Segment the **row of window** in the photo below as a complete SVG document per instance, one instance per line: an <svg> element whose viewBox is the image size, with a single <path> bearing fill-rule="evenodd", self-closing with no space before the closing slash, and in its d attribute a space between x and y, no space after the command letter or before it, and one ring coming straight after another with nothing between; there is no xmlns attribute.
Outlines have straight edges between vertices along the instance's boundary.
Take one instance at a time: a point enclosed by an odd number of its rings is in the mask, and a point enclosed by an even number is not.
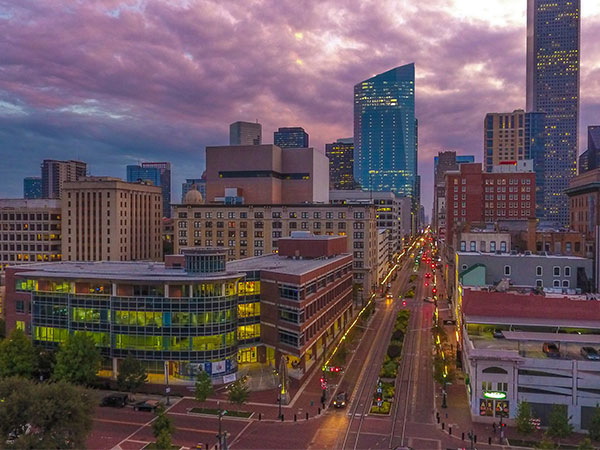
<svg viewBox="0 0 600 450"><path fill-rule="evenodd" d="M234 211L225 212L219 211L214 213L214 218L221 219L234 219L238 218L238 214ZM317 211L312 214L313 219L319 219L323 217L327 219L332 219L335 217L335 213L330 211L324 213ZM208 211L203 214L198 211L193 213L193 219L199 219L203 218L208 219L213 219L213 211ZM178 218L183 219L192 218L191 213L189 216L187 212L181 210L178 214ZM353 214L354 219L361 219L365 217L365 213L361 211L358 211ZM271 213L271 218L282 218L282 213L276 211ZM254 218L265 218L265 213L263 212L254 212ZM239 212L239 219L248 219L248 212ZM346 212L337 212L337 219L346 219ZM298 218L299 214L296 212L289 212L288 217L292 219ZM309 212L301 212L300 215L301 218L309 218Z"/></svg>

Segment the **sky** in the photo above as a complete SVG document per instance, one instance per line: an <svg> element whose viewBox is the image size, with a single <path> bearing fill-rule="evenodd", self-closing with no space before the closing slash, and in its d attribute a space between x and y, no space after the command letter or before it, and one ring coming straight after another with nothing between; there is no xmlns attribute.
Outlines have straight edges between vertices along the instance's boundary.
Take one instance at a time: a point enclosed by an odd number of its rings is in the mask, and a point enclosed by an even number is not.
<svg viewBox="0 0 600 450"><path fill-rule="evenodd" d="M0 159L0 197L22 197L22 178L40 175L39 165L44 158L85 160L92 175L125 176L125 166L143 161L170 161L173 166L174 202L179 200L180 184L185 178L200 177L204 167L204 147L228 143L228 124L238 120L262 122L264 143L272 142L273 131L282 126L303 126L310 135L310 145L323 151L325 143L353 135L353 85L376 74L413 61L416 65L416 105L419 122L419 172L422 177L422 199L428 216L431 210L433 157L441 150L455 150L460 154L474 154L480 162L483 143L483 122L486 112L504 112L525 107L526 0L19 0L0 0ZM600 46L596 45L600 30L600 0L582 0L582 31L580 152L586 148L586 126L600 123Z"/></svg>

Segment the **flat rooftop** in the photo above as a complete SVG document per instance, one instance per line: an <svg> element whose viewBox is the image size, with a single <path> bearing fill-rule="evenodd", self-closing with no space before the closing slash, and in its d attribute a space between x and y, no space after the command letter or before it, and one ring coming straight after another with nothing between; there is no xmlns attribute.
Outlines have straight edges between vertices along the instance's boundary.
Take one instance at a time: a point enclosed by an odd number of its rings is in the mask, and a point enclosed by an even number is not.
<svg viewBox="0 0 600 450"><path fill-rule="evenodd" d="M295 259L274 254L272 254L238 260L227 263L228 268L235 271L244 272L264 270L295 275L301 275L309 273L331 263L336 263L348 258L350 254L341 254L328 258L306 259Z"/></svg>
<svg viewBox="0 0 600 450"><path fill-rule="evenodd" d="M523 253L513 254L507 252L503 253L489 253L479 252L459 251L456 255L463 256L477 256L491 258L519 258L538 259L542 258L555 259L574 260L581 261L591 261L587 258L579 257L575 256L563 255L539 254L534 253L528 254Z"/></svg>

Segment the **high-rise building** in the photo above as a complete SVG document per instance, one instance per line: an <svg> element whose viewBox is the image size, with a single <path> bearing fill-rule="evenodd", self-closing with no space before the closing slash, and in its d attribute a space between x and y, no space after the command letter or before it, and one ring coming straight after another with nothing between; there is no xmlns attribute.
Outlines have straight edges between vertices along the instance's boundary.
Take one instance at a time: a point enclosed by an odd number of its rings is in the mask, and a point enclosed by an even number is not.
<svg viewBox="0 0 600 450"><path fill-rule="evenodd" d="M527 27L527 110L546 113L545 126L546 130L544 178L544 218L549 221L564 225L568 223L569 219L567 198L563 191L569 187L569 180L576 175L578 148L578 124L580 89L580 0L528 0Z"/></svg>
<svg viewBox="0 0 600 450"><path fill-rule="evenodd" d="M23 181L23 185L24 197L26 199L38 199L42 198L42 181L41 177L25 177Z"/></svg>
<svg viewBox="0 0 600 450"><path fill-rule="evenodd" d="M281 127L274 134L274 144L282 148L307 148L309 145L309 136L302 127Z"/></svg>
<svg viewBox="0 0 600 450"><path fill-rule="evenodd" d="M171 217L171 210L170 206L171 200L171 166L169 162L146 162L139 165L127 165L127 182L134 183L140 181L150 181L156 186L161 186L162 194L163 203L162 210L163 217Z"/></svg>
<svg viewBox="0 0 600 450"><path fill-rule="evenodd" d="M588 126L588 141L587 150L579 156L579 174L582 174L586 172L600 167L600 125Z"/></svg>
<svg viewBox="0 0 600 450"><path fill-rule="evenodd" d="M354 160L354 142L352 138L346 139L339 139L334 143L326 144L326 155L329 159L329 171L330 189L337 190L350 190L355 189L356 185L353 174Z"/></svg>
<svg viewBox="0 0 600 450"><path fill-rule="evenodd" d="M415 117L415 67L412 63L388 71L356 84L354 88L354 134L355 152L354 173L356 181L366 190L383 191L393 191L398 194L410 197L415 204L417 168L417 142L416 135L417 125ZM418 204L412 208L416 214Z"/></svg>
<svg viewBox="0 0 600 450"><path fill-rule="evenodd" d="M258 123L238 121L230 124L230 132L229 145L262 145L262 125Z"/></svg>
<svg viewBox="0 0 600 450"><path fill-rule="evenodd" d="M51 160L44 160L41 167L42 185L42 198L55 198L60 199L62 194L62 187L64 182L76 181L86 176L87 166L86 162L71 160L67 161Z"/></svg>
<svg viewBox="0 0 600 450"><path fill-rule="evenodd" d="M162 198L161 188L144 182L128 183L118 178L106 177L85 177L79 181L64 183L64 194L62 204L62 259L68 261L99 261L162 260L161 226Z"/></svg>

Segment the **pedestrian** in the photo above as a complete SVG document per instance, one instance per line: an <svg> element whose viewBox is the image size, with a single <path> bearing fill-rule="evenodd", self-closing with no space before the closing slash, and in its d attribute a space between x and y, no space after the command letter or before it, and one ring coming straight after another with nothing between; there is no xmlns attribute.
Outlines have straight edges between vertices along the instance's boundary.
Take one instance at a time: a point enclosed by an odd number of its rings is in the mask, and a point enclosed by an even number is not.
<svg viewBox="0 0 600 450"><path fill-rule="evenodd" d="M496 434L496 424L494 421L493 426L493 433Z"/></svg>

